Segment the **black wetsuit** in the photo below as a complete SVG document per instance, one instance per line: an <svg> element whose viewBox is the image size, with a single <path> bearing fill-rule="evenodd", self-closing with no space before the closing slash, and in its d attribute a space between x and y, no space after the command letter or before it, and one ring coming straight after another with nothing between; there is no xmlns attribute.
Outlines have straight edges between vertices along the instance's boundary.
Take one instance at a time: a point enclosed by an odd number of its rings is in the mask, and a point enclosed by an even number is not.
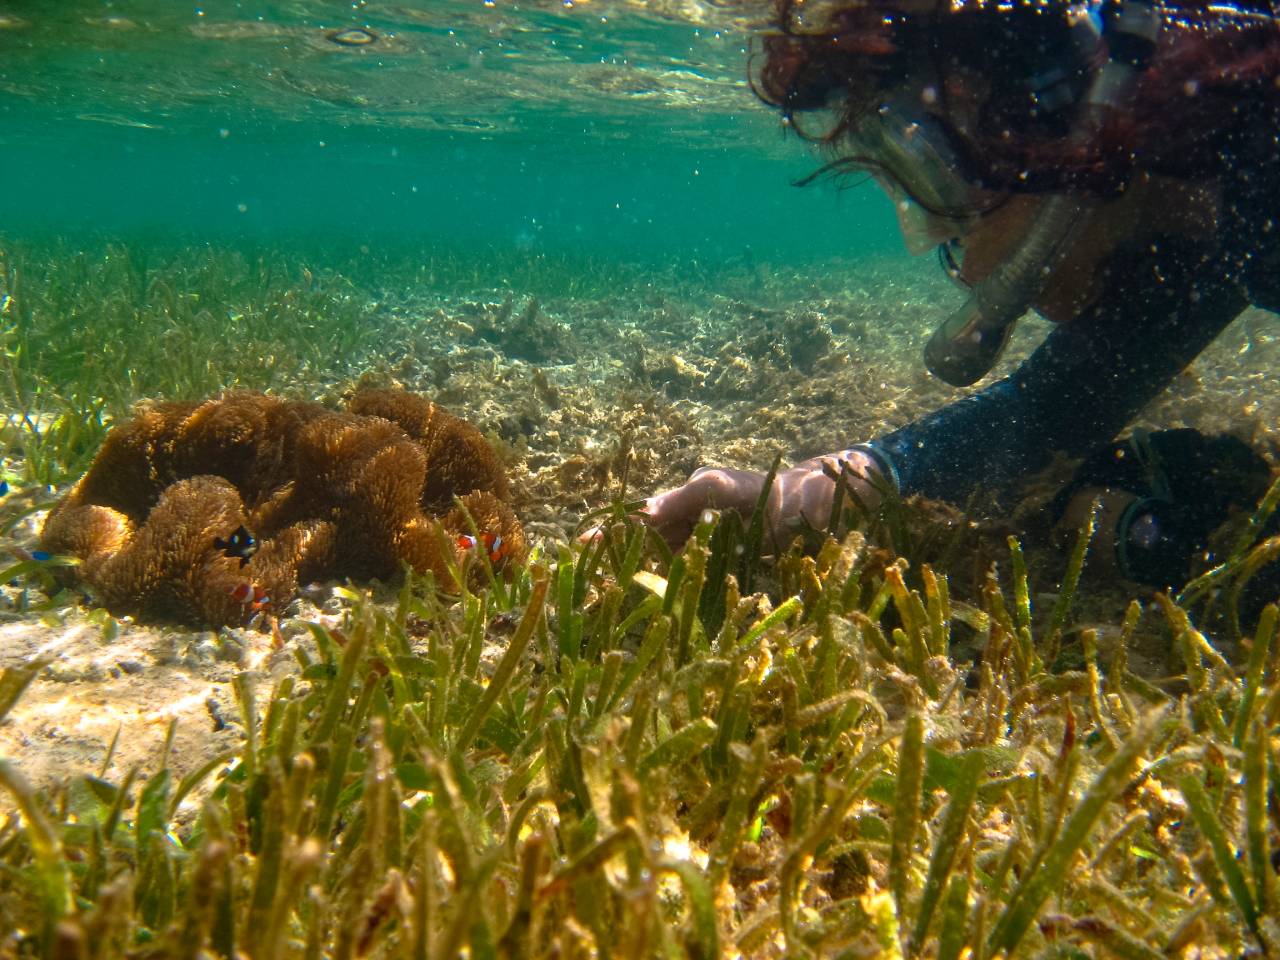
<svg viewBox="0 0 1280 960"><path fill-rule="evenodd" d="M1056 450L1076 457L1112 438L1250 304L1280 312L1280 124L1273 119L1251 125L1236 140L1237 149L1224 153L1222 225L1216 237L1144 240L1139 244L1122 245L1107 263L1103 294L1092 307L1053 331L1040 347L1010 376L875 441L870 445L893 461L902 491L964 503L976 491L1001 489L1045 465Z"/></svg>

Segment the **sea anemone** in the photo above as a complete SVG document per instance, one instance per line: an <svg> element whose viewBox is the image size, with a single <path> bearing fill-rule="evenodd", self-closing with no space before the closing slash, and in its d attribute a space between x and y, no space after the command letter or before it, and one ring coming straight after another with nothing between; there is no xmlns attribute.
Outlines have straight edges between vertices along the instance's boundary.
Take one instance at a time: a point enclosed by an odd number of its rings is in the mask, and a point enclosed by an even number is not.
<svg viewBox="0 0 1280 960"><path fill-rule="evenodd" d="M82 576L114 612L175 617L216 625L242 623L263 612L278 612L292 599L300 583L329 578L391 578L406 564L421 572L432 571L443 587L454 587L455 555L466 551L473 524L503 547L491 557L495 564L523 557L527 544L510 502L509 484L499 459L477 428L426 399L402 391L368 390L357 393L346 411L240 391L201 403L155 403L142 408L131 422L112 429L88 472L52 510L42 533L44 549L79 557ZM236 554L226 548L227 539L244 526L251 548Z"/></svg>

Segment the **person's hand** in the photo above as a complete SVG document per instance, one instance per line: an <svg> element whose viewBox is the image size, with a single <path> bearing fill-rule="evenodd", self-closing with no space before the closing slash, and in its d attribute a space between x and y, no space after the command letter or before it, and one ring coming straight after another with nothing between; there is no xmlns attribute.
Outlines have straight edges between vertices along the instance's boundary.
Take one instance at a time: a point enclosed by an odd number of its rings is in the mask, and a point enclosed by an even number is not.
<svg viewBox="0 0 1280 960"><path fill-rule="evenodd" d="M802 462L777 474L766 505L766 520L780 534L789 536L808 526L824 530L829 522L837 481L842 475L847 486L844 503L851 504L851 492L864 507L872 508L879 503L878 485L880 472L875 460L864 450L853 448ZM758 502L767 475L758 472L715 468L700 468L683 485L647 498L640 517L652 527L672 546L683 545L692 531L706 509L733 510L748 518Z"/></svg>

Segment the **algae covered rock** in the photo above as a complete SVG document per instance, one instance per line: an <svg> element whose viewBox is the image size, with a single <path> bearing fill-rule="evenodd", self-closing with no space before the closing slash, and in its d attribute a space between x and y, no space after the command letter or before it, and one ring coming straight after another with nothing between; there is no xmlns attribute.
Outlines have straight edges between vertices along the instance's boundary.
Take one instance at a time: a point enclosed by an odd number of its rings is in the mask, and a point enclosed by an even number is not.
<svg viewBox="0 0 1280 960"><path fill-rule="evenodd" d="M261 612L278 612L291 601L300 584L319 579L393 577L405 562L420 572L431 570L442 585L453 586L449 563L480 542L495 562L522 557L527 548L502 464L477 428L424 398L399 390L362 390L342 413L315 404L238 391L203 403L157 403L144 406L130 422L113 428L88 472L53 509L41 534L45 550L78 556L82 575L114 612L174 617L217 625L243 623ZM483 539L472 537L468 512Z"/></svg>

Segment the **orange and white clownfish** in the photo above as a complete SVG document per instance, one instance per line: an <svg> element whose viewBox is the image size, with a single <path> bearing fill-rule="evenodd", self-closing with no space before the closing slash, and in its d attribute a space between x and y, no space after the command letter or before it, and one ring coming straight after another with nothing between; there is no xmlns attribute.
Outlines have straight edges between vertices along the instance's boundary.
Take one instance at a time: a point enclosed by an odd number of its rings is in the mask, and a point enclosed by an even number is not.
<svg viewBox="0 0 1280 960"><path fill-rule="evenodd" d="M476 548L478 543L483 545L491 565L496 565L507 555L507 545L501 535L483 531L480 535L478 542L476 537L470 534L459 534L455 541L457 547L461 550L472 550Z"/></svg>
<svg viewBox="0 0 1280 960"><path fill-rule="evenodd" d="M246 607L255 614L262 611L271 601L265 590L250 581L246 580L239 583L228 591L232 599Z"/></svg>

